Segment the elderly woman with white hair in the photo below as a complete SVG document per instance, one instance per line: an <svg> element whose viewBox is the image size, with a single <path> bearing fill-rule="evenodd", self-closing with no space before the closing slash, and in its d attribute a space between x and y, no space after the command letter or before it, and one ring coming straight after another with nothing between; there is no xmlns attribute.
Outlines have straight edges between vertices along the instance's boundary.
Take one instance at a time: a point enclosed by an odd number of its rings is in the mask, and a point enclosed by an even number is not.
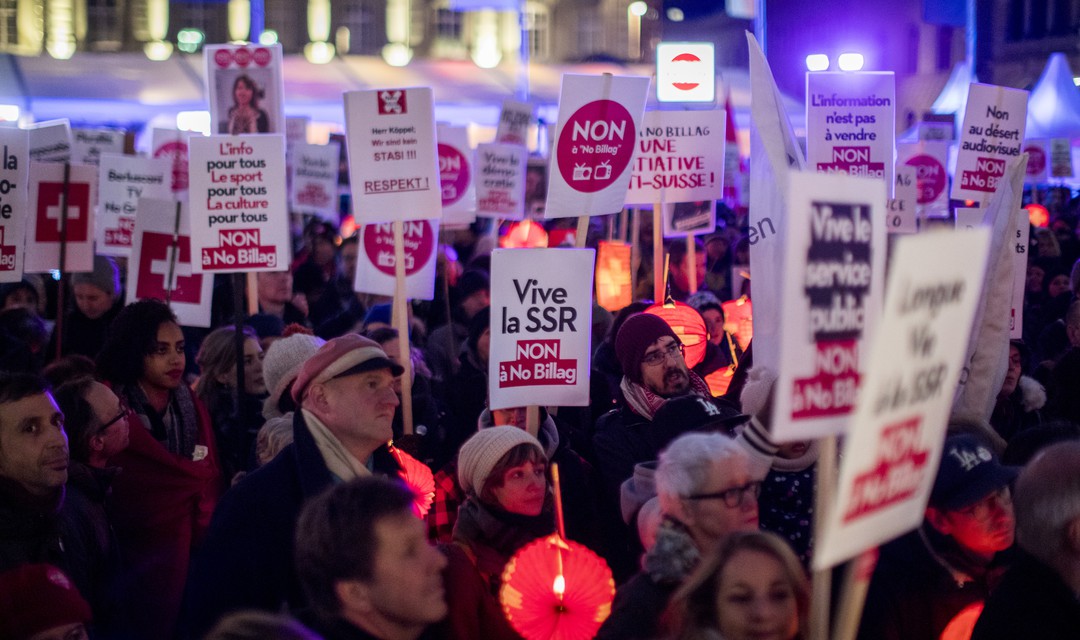
<svg viewBox="0 0 1080 640"><path fill-rule="evenodd" d="M645 556L642 570L618 590L611 615L600 630L597 638L625 639L658 637L660 616L672 595L705 555L730 532L758 530L758 498L761 488L761 473L755 470L744 447L725 435L714 433L690 433L677 438L660 455L655 478L662 519L656 534L656 542Z"/></svg>

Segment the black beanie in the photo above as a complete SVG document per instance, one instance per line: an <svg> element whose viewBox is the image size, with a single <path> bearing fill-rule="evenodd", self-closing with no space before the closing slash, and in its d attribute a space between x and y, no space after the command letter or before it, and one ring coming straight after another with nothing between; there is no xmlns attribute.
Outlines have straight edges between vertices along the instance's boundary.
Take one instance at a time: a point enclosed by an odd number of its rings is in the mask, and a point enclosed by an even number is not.
<svg viewBox="0 0 1080 640"><path fill-rule="evenodd" d="M642 383L641 368L641 361L647 349L655 342L663 336L671 336L676 342L680 342L679 338L667 323L661 317L648 313L639 313L628 318L623 324L619 331L615 341L615 351L622 368L624 374L636 383Z"/></svg>

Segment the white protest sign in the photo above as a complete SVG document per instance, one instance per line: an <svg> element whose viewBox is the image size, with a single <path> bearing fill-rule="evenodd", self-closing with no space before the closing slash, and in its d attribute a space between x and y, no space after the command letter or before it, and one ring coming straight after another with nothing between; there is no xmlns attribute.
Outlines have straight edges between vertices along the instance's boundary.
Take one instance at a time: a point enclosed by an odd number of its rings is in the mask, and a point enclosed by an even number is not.
<svg viewBox="0 0 1080 640"><path fill-rule="evenodd" d="M1074 172L1071 145L1071 140L1067 138L1051 139L1051 177L1073 178Z"/></svg>
<svg viewBox="0 0 1080 640"><path fill-rule="evenodd" d="M662 215L664 237L682 237L713 232L716 225L716 200L711 199L692 202L679 202L664 205Z"/></svg>
<svg viewBox="0 0 1080 640"><path fill-rule="evenodd" d="M409 88L346 92L344 97L349 169L354 215L358 224L365 224L403 220L439 219L442 215L441 187L436 140L432 92L430 88Z"/></svg>
<svg viewBox="0 0 1080 640"><path fill-rule="evenodd" d="M68 119L59 119L32 124L28 127L29 135L29 150L31 163L57 162L61 163L71 162L72 148L72 137L70 125Z"/></svg>
<svg viewBox="0 0 1080 640"><path fill-rule="evenodd" d="M496 249L491 255L491 332L489 366L489 408L496 409L535 405L586 406L589 402L589 381L593 270L595 254L593 249Z"/></svg>
<svg viewBox="0 0 1080 640"><path fill-rule="evenodd" d="M283 270L290 262L290 243L284 167L284 138L281 134L260 136L224 136L194 137L189 141L191 164L190 187L192 222L192 241L195 273L224 273Z"/></svg>
<svg viewBox="0 0 1080 640"><path fill-rule="evenodd" d="M982 226L987 211L977 208L956 207L955 212L954 226L958 230L969 230Z"/></svg>
<svg viewBox="0 0 1080 640"><path fill-rule="evenodd" d="M211 120L211 131L218 134L234 135L276 133L285 133L284 94L281 45L239 44L205 45L206 78Z"/></svg>
<svg viewBox="0 0 1080 640"><path fill-rule="evenodd" d="M960 200L969 200L985 204L995 190L998 182L1005 174L1007 162L1020 155L1023 145L1026 122L1028 91L1020 90L984 84L974 83L969 86L968 100L962 127L953 183L950 198Z"/></svg>
<svg viewBox="0 0 1080 640"><path fill-rule="evenodd" d="M126 304L143 299L169 300L169 305L183 326L210 327L213 275L196 273L192 252L189 204L181 203L177 221L177 200L141 198L138 205L131 258L129 262Z"/></svg>
<svg viewBox="0 0 1080 640"><path fill-rule="evenodd" d="M895 246L884 314L875 334L847 440L840 472L839 492L826 518L826 526L814 554L814 570L826 569L918 526L923 520L926 503L936 476L950 407L965 353L976 302L979 296L989 248L989 231L983 228L972 231L931 233L899 238Z"/></svg>
<svg viewBox="0 0 1080 640"><path fill-rule="evenodd" d="M340 146L337 142L331 142L325 145L312 145L304 143L294 143L291 148L291 191L290 204L294 212L313 214L336 224L338 220L338 204L337 185L339 168Z"/></svg>
<svg viewBox="0 0 1080 640"><path fill-rule="evenodd" d="M611 214L622 210L631 173L631 166L649 87L649 79L642 77L591 76L563 74L560 96L557 138L552 155L545 214L548 219L555 218Z"/></svg>
<svg viewBox="0 0 1080 640"><path fill-rule="evenodd" d="M949 177L947 168L949 147L945 142L922 141L917 143L902 143L897 145L897 156L898 164L912 167L916 170L917 210L921 217L933 215L944 217L948 212L948 193Z"/></svg>
<svg viewBox="0 0 1080 640"><path fill-rule="evenodd" d="M533 119L534 106L530 103L522 102L508 99L503 101L496 132L495 141L497 143L527 146L529 127Z"/></svg>
<svg viewBox="0 0 1080 640"><path fill-rule="evenodd" d="M286 143L287 151L297 144L303 144L307 142L307 128L311 118L307 116L285 116L285 129Z"/></svg>
<svg viewBox="0 0 1080 640"><path fill-rule="evenodd" d="M787 196L791 222L786 230L785 262L781 311L780 357L772 431L773 439L780 442L811 439L843 432L855 403L860 376L869 363L866 356L867 342L880 314L883 292L886 249L886 185L882 180L843 175L793 171L789 173Z"/></svg>
<svg viewBox="0 0 1080 640"><path fill-rule="evenodd" d="M468 141L468 134L466 128L439 124L437 128L437 148L440 177L443 225L468 224L475 220L476 202L476 194L473 177L475 170L474 156Z"/></svg>
<svg viewBox="0 0 1080 640"><path fill-rule="evenodd" d="M839 173L884 179L887 185L892 185L895 129L895 78L893 72L819 72L806 75L807 107L807 163L814 170L825 173Z"/></svg>
<svg viewBox="0 0 1080 640"><path fill-rule="evenodd" d="M174 194L186 194L189 186L189 169L188 148L189 132L175 130L154 128L152 134L151 157L166 159L170 162L171 170L171 189Z"/></svg>
<svg viewBox="0 0 1080 640"><path fill-rule="evenodd" d="M887 227L889 233L900 233L909 234L918 232L917 210L917 172L915 168L909 165L901 165L895 168L894 191L895 197L888 200Z"/></svg>
<svg viewBox="0 0 1080 640"><path fill-rule="evenodd" d="M96 200L97 168L89 165L66 165L70 170L66 187L64 177L65 165L53 162L35 163L30 165L28 186L30 205L26 237L25 272L36 273L59 269L61 237L65 236L66 254L64 270L70 272L88 272L93 270L93 251L94 204Z"/></svg>
<svg viewBox="0 0 1080 640"><path fill-rule="evenodd" d="M125 132L107 129L72 129L73 142L72 147L72 162L79 164L98 165L102 154L124 155Z"/></svg>
<svg viewBox="0 0 1080 640"><path fill-rule="evenodd" d="M131 254L137 207L139 198L151 198L166 199L171 196L171 165L167 159L152 159L110 154L106 154L100 157L99 180L99 198L95 229L96 253L100 255L129 257Z"/></svg>
<svg viewBox="0 0 1080 640"><path fill-rule="evenodd" d="M28 198L27 193L29 158L27 131L16 128L0 127L0 283L17 282L21 279L24 269L24 244L28 214Z"/></svg>
<svg viewBox="0 0 1080 640"><path fill-rule="evenodd" d="M1047 180L1049 166L1050 168L1048 140L1028 140L1024 142L1022 151L1028 154L1028 161L1024 178L1024 183L1032 185L1044 184Z"/></svg>
<svg viewBox="0 0 1080 640"><path fill-rule="evenodd" d="M715 56L713 42L662 42L656 46L657 92L658 102L715 102Z"/></svg>
<svg viewBox="0 0 1080 640"><path fill-rule="evenodd" d="M528 158L527 148L516 144L479 144L476 151L476 216L520 220L524 218L525 208L525 177Z"/></svg>
<svg viewBox="0 0 1080 640"><path fill-rule="evenodd" d="M356 273L353 287L355 291L380 295L393 296L396 291L395 253L393 227L392 223L368 224L361 228ZM403 222L405 275L405 296L409 299L433 300L434 295L438 234L438 220L411 220Z"/></svg>
<svg viewBox="0 0 1080 640"><path fill-rule="evenodd" d="M651 204L657 202L688 202L720 199L723 194L723 173L726 138L726 120L724 111L710 110L706 111L646 111L638 137L637 152L633 161L629 188L626 197L626 204Z"/></svg>
<svg viewBox="0 0 1080 640"><path fill-rule="evenodd" d="M1023 320L1024 298L1026 284L1030 225L1029 217L1026 209L1022 209L1015 218L1014 238L1013 291L1010 318L1010 339L1023 339Z"/></svg>

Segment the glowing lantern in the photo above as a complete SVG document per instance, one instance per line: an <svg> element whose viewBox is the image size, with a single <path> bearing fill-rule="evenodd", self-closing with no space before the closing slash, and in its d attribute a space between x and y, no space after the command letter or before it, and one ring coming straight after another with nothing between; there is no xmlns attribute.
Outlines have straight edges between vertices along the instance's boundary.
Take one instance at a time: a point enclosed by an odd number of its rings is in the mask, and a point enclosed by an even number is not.
<svg viewBox="0 0 1080 640"><path fill-rule="evenodd" d="M413 507L414 512L419 518L423 519L430 509L434 499L435 489L433 474L429 467L391 444L389 450L402 469L399 473L400 478L415 495Z"/></svg>
<svg viewBox="0 0 1080 640"><path fill-rule="evenodd" d="M1048 226L1049 222L1049 211L1045 206L1033 203L1026 206L1025 209L1027 209L1031 225L1040 228L1044 228Z"/></svg>
<svg viewBox="0 0 1080 640"><path fill-rule="evenodd" d="M548 246L548 235L543 226L532 220L522 220L511 225L507 233L499 240L500 248L544 248Z"/></svg>
<svg viewBox="0 0 1080 640"><path fill-rule="evenodd" d="M698 311L683 302L675 302L668 304L650 306L644 311L660 317L671 327L684 346L684 356L687 367L693 368L704 359L706 349L707 333L704 320Z"/></svg>
<svg viewBox="0 0 1080 640"><path fill-rule="evenodd" d="M976 623L980 616L984 608L984 601L979 601L969 605L963 609L953 617L939 636L939 640L970 640Z"/></svg>
<svg viewBox="0 0 1080 640"><path fill-rule="evenodd" d="M725 318L724 329L735 336L741 349L746 350L753 336L753 327L752 320L753 316L752 303L745 295L737 299L721 303Z"/></svg>
<svg viewBox="0 0 1080 640"><path fill-rule="evenodd" d="M600 241L598 247L596 270L596 295L598 304L609 311L616 312L632 302L631 247L627 243Z"/></svg>
<svg viewBox="0 0 1080 640"><path fill-rule="evenodd" d="M353 235L357 231L358 227L354 217L350 214L343 219L340 226L340 236L343 238L347 238Z"/></svg>

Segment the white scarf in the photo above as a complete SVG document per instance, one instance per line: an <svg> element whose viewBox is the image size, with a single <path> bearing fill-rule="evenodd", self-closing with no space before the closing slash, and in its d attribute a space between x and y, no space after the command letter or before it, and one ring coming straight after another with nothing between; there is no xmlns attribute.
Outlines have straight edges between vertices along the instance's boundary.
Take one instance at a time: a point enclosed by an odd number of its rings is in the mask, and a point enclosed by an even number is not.
<svg viewBox="0 0 1080 640"><path fill-rule="evenodd" d="M301 409L305 421L313 437L321 455L329 470L333 475L341 480L346 481L359 477L364 477L372 475L370 471L363 462L357 460L345 447L326 425L307 409Z"/></svg>

